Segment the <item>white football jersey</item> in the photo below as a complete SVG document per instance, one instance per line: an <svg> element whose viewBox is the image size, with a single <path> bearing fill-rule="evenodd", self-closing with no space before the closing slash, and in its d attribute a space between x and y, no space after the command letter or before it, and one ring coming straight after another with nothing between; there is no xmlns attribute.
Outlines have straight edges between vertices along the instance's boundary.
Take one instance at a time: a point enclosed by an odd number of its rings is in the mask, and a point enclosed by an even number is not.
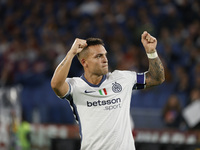
<svg viewBox="0 0 200 150"><path fill-rule="evenodd" d="M68 100L71 106L76 119L78 122L80 127L81 143L81 150L135 150L134 140L131 129L130 114L130 104L132 92L134 85L139 84L144 85L145 81L145 74L138 74L132 71L116 71L104 75L99 85L94 85L90 83L85 79L83 74L81 77L66 78L71 88L64 98Z"/></svg>

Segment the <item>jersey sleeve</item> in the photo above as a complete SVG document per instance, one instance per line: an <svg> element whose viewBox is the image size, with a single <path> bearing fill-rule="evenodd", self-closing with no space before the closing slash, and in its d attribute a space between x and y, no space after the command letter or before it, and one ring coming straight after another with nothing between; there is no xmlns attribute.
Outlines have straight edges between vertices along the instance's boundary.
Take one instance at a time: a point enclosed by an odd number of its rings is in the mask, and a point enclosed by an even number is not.
<svg viewBox="0 0 200 150"><path fill-rule="evenodd" d="M133 87L133 89L137 90L146 88L146 86L145 81L146 77L145 73L136 73L136 82Z"/></svg>
<svg viewBox="0 0 200 150"><path fill-rule="evenodd" d="M69 89L67 93L62 97L60 98L63 99L70 99L68 98L72 95L73 91L74 81L72 78L67 78L65 82L67 82L69 86Z"/></svg>
<svg viewBox="0 0 200 150"><path fill-rule="evenodd" d="M128 79L130 83L132 83L134 91L135 90L137 90L146 88L146 86L145 81L146 77L145 73L146 75L145 71L144 73L137 73L134 71L123 71Z"/></svg>

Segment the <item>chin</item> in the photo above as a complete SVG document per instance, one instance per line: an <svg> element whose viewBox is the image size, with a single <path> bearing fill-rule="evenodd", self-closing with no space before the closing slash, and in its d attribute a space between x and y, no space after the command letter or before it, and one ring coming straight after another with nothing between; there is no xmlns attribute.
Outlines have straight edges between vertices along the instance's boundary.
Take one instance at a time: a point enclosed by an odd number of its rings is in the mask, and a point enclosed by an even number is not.
<svg viewBox="0 0 200 150"><path fill-rule="evenodd" d="M108 69L104 71L103 70L103 75L107 74L108 73Z"/></svg>

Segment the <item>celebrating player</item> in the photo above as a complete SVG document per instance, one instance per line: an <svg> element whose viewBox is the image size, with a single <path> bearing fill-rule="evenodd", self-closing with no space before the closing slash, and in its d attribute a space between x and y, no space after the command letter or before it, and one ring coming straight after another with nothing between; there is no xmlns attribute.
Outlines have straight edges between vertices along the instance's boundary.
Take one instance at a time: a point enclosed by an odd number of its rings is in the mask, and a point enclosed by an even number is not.
<svg viewBox="0 0 200 150"><path fill-rule="evenodd" d="M156 51L157 40L146 31L141 35L141 40L149 59L149 71L142 73L137 73L133 71L122 71L116 70L112 72L108 72L108 61L106 56L107 52L101 39L95 38L90 38L86 40L80 39L76 39L66 56L56 69L52 78L51 85L54 91L60 98L67 99L72 107L75 117L78 122L80 127L81 143L81 150L135 150L134 140L131 131L130 114L130 104L132 92L133 89L140 89L161 84L165 80L164 75L164 69ZM69 70L73 59L77 54L78 58L84 69L84 74L80 77L68 78Z"/></svg>

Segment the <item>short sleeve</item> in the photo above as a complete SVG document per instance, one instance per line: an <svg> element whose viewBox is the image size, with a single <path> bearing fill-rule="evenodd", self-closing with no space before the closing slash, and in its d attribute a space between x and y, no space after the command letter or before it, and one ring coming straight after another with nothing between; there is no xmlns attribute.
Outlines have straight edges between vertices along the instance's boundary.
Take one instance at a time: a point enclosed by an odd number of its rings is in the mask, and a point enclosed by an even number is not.
<svg viewBox="0 0 200 150"><path fill-rule="evenodd" d="M71 96L73 92L74 80L71 78L67 78L65 82L67 82L69 86L69 89L67 93L62 97L60 98L63 99L67 99Z"/></svg>
<svg viewBox="0 0 200 150"><path fill-rule="evenodd" d="M123 71L115 70L114 73L115 74L117 75L114 77L119 77L119 79L122 75L125 79L126 77L126 79L128 82L128 84L129 82L132 87L136 82L136 72L134 71Z"/></svg>

